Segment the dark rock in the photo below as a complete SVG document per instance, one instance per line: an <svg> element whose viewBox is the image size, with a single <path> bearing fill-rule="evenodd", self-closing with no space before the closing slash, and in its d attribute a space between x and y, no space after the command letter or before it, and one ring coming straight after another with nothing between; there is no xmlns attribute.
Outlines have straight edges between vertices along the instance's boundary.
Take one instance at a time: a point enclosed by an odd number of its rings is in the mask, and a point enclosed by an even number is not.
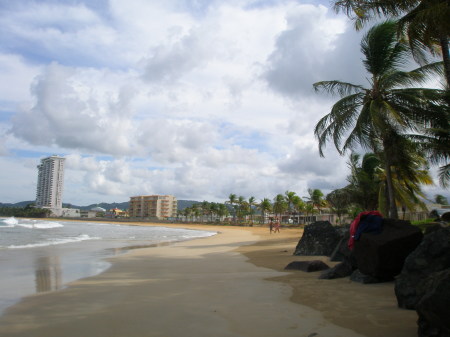
<svg viewBox="0 0 450 337"><path fill-rule="evenodd" d="M338 230L327 221L318 221L306 226L305 226L303 234L295 250L294 255L321 256L330 256L333 252L341 239L341 236Z"/></svg>
<svg viewBox="0 0 450 337"><path fill-rule="evenodd" d="M445 213L441 216L441 220L445 222L450 222L450 211Z"/></svg>
<svg viewBox="0 0 450 337"><path fill-rule="evenodd" d="M433 232L441 229L445 227L438 222L434 222L432 223L428 223L421 226L425 229L424 233L425 235L429 234Z"/></svg>
<svg viewBox="0 0 450 337"><path fill-rule="evenodd" d="M366 284L381 283L391 281L393 280L393 277L385 278L379 278L364 274L358 269L351 274L350 279L351 280L355 282Z"/></svg>
<svg viewBox="0 0 450 337"><path fill-rule="evenodd" d="M381 280L386 280L391 279L400 273L406 258L419 244L423 237L422 232L408 221L389 219L383 219L383 230L381 234L363 233L359 241L355 241L353 252L358 268L362 273Z"/></svg>
<svg viewBox="0 0 450 337"><path fill-rule="evenodd" d="M415 309L417 304L424 293L425 289L420 285L431 273L439 272L450 268L450 228L446 227L433 232L425 236L420 244L406 259L400 275L396 278L395 287L395 292L399 307L409 309Z"/></svg>
<svg viewBox="0 0 450 337"><path fill-rule="evenodd" d="M352 265L350 264L348 260L346 260L342 262L329 269L324 271L319 277L319 279L333 279L346 277L351 275L354 269Z"/></svg>
<svg viewBox="0 0 450 337"><path fill-rule="evenodd" d="M350 233L349 226L343 226L339 227L335 227L338 232L341 238L330 256L330 261L343 261L349 258L350 257L351 251L348 247L348 241L350 237Z"/></svg>
<svg viewBox="0 0 450 337"><path fill-rule="evenodd" d="M299 270L307 272L312 272L325 270L330 268L328 265L323 262L319 260L314 260L312 261L294 261L288 264L284 269L287 270Z"/></svg>
<svg viewBox="0 0 450 337"><path fill-rule="evenodd" d="M422 282L422 286L425 291L423 295L417 304L416 309L419 317L418 321L420 337L450 337L450 269L448 269L443 271L431 274L427 279Z"/></svg>

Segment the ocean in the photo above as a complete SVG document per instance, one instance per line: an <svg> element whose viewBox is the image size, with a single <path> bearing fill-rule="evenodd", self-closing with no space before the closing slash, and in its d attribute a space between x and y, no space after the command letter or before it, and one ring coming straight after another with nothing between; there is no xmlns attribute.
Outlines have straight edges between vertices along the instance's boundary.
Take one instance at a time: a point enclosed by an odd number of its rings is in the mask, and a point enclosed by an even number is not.
<svg viewBox="0 0 450 337"><path fill-rule="evenodd" d="M216 232L185 229L171 228L160 226L137 226L108 223L70 221L55 221L22 219L12 218L0 218L0 314L8 307L19 301L22 297L36 293L58 290L64 288L69 282L101 273L111 265L106 259L115 255L122 254L131 249L146 247L210 236L217 234Z"/></svg>

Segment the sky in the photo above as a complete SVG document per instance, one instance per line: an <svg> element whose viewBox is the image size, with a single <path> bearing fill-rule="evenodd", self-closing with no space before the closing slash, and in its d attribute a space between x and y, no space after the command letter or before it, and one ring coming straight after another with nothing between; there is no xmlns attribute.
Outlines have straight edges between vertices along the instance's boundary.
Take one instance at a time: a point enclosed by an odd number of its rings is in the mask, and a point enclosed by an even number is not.
<svg viewBox="0 0 450 337"><path fill-rule="evenodd" d="M232 192L239 196L272 199L277 194L292 190L302 197L307 195L308 188L321 189L325 194L346 184L348 153L341 157L331 144L325 148L325 157L320 157L313 131L318 120L329 112L336 98L314 92L312 84L324 80L340 80L357 84L367 84L359 46L363 32L356 32L348 18L333 11L327 1L261 0L15 0L0 0L0 202L18 202L35 198L39 159L54 155L65 156L66 163L63 201L77 206L103 202L123 202L136 195L169 194L185 200L224 202ZM437 193L449 196L449 192L433 185L424 189L431 199Z"/></svg>

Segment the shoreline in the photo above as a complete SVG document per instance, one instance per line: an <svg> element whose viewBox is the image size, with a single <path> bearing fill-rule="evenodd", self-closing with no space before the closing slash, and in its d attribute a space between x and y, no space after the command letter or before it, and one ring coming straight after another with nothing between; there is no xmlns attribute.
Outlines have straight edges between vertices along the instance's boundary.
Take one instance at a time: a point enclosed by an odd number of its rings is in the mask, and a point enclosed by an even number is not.
<svg viewBox="0 0 450 337"><path fill-rule="evenodd" d="M110 268L98 275L72 282L63 290L26 297L19 303L8 309L0 319L0 336L77 336L81 335L138 336L308 336L313 333L323 336L407 337L416 335L415 319L410 312L394 324L391 314L402 311L389 305L380 306L372 302L373 309L366 314L355 303L349 313L344 305L334 306L349 288L364 301L371 298L372 288L380 288L373 297L389 297L388 285L377 286L349 284L348 280L316 280L317 275L299 272L283 272L284 265L300 258L291 254L302 233L300 228L286 229L276 234L269 234L266 227L254 227L182 224L137 223L141 226L158 226L216 231L220 233L211 237L173 243L167 246L136 249L106 260L112 264ZM171 324L172 314L184 329L179 330ZM117 323L112 331L106 322L112 320ZM326 295L326 300L317 301L321 295ZM391 322L382 321L386 315ZM145 331L137 323L148 327ZM61 316L61 309L67 313ZM278 320L267 319L275 316Z"/></svg>

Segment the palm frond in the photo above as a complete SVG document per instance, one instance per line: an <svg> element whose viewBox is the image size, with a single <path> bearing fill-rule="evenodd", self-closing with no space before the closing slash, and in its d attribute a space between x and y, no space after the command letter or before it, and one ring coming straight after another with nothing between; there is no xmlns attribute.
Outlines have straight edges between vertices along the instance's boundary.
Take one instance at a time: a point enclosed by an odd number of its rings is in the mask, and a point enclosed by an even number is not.
<svg viewBox="0 0 450 337"><path fill-rule="evenodd" d="M362 86L340 81L334 80L336 81L325 81L317 82L313 84L315 92L324 91L333 95L339 95L340 97L344 97L348 95L354 94L366 90Z"/></svg>

